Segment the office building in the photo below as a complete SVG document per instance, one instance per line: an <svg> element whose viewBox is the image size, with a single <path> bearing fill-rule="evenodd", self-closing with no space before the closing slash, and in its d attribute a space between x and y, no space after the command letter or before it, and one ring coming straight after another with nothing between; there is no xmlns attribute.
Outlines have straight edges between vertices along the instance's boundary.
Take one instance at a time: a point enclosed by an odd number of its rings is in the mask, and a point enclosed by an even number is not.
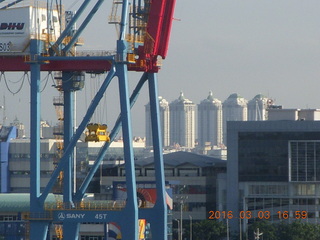
<svg viewBox="0 0 320 240"><path fill-rule="evenodd" d="M169 128L170 120L169 103L163 98L159 95L159 104L160 120L162 139L162 143L163 147L168 147L170 144L170 126ZM146 147L150 147L153 146L152 137L151 119L150 110L150 103L149 103L145 105L146 123Z"/></svg>
<svg viewBox="0 0 320 240"><path fill-rule="evenodd" d="M230 121L247 121L247 100L240 96L236 93L234 93L229 96L223 103L222 107L223 111L223 140L225 145L227 145L227 122Z"/></svg>
<svg viewBox="0 0 320 240"><path fill-rule="evenodd" d="M229 220L231 231L239 231L239 214L242 214L241 224L244 232L250 223L261 220L266 220L274 222L284 221L289 223L298 219L312 223L318 223L320 210L319 206L320 192L320 121L288 121L282 120L280 121L246 122L228 122L228 143L227 182L221 181L219 194L223 194L223 183L227 192L227 201L225 206L219 205L220 210L225 209L234 213L235 217ZM302 211L306 216L301 216Z"/></svg>
<svg viewBox="0 0 320 240"><path fill-rule="evenodd" d="M214 146L218 146L222 144L222 105L221 101L213 97L213 93L210 91L208 96L206 99L202 100L200 104L198 104L198 143L201 148L207 145Z"/></svg>
<svg viewBox="0 0 320 240"><path fill-rule="evenodd" d="M170 110L170 146L176 145L180 145L178 146L185 148L190 149L194 148L195 144L195 118L196 106L193 102L183 96L185 95L181 91L179 98L175 100L169 104Z"/></svg>

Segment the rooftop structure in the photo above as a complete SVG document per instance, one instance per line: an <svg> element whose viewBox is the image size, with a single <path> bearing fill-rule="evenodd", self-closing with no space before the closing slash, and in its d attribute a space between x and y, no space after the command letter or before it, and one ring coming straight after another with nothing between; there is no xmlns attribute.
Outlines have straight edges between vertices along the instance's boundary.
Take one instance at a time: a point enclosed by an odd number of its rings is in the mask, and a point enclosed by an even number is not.
<svg viewBox="0 0 320 240"><path fill-rule="evenodd" d="M320 110L318 109L278 109L271 108L267 110L269 111L268 112L269 118L267 119L271 121L278 120L291 120L298 121L296 120L305 121L319 121L320 119Z"/></svg>

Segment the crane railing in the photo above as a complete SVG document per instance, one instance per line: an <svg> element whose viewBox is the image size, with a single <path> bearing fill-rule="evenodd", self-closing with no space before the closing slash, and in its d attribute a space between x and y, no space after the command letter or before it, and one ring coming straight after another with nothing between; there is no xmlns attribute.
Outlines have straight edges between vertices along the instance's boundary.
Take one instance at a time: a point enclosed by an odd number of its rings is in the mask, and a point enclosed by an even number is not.
<svg viewBox="0 0 320 240"><path fill-rule="evenodd" d="M106 201L84 201L77 203L72 203L74 204L60 202L52 203L45 203L45 207L44 205L46 211L67 210L92 210L90 211L98 210L96 211L104 210L119 211L125 208L126 206L126 201L124 200L118 200L116 201L112 200L108 200ZM155 205L154 204L149 202L147 202L143 204L142 208L151 208Z"/></svg>
<svg viewBox="0 0 320 240"><path fill-rule="evenodd" d="M122 210L126 205L126 201L87 201L85 202L81 201L83 202L73 204L60 202L54 203L45 203L45 209L46 211L65 210Z"/></svg>

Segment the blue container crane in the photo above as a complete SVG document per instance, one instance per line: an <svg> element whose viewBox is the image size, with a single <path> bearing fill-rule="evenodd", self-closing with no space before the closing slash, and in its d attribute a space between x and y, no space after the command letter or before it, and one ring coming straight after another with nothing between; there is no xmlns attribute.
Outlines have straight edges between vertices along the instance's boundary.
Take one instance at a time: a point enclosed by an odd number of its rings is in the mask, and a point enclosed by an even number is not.
<svg viewBox="0 0 320 240"><path fill-rule="evenodd" d="M71 34L73 26L88 5L91 0L85 0L58 39L46 53L41 52L42 41L38 39L30 39L30 55L28 59L22 56L0 57L0 71L31 71L31 85L30 89L31 101L30 119L31 125L30 166L30 240L46 240L49 227L52 222L61 222L63 226L63 238L69 240L77 240L79 236L79 227L82 222L98 222L102 223L115 222L121 226L122 240L138 240L138 219L145 219L150 223L153 240L167 240L167 213L166 196L159 113L157 72L159 71L158 56L165 58L167 51L173 16L175 0L153 0L137 1L121 0L121 14L119 38L116 43L116 51L114 55L98 57L79 57L70 55L70 50L77 41L78 37L100 7L104 0L98 0L96 4L80 26L76 33ZM48 183L41 193L40 188L40 71L62 71L62 86L64 97L64 152ZM118 78L120 102L120 114L109 136L110 141L106 141L92 167L79 189L73 189L73 182L72 155L77 142L89 123L92 116L110 83L114 78ZM143 85L148 82L155 165L155 175L157 199L153 208L138 208L134 160L132 143L131 108L134 104ZM87 208L82 202L87 188L105 155L111 143L115 138L121 127L122 128L126 177L127 197L125 205L120 209L110 209L107 205L97 209ZM82 71L108 71L107 76L92 101L80 124L73 133L73 100L75 89L73 84L67 81L77 72ZM45 206L45 201L52 189L62 170L63 172L63 204L49 209ZM129 15L140 18L139 22L144 21L145 29L134 30L133 37L129 41L126 37ZM130 97L128 86L128 74L129 70L143 72L140 80ZM129 4L133 5L134 9L143 9L144 18L129 12ZM67 44L63 43L66 37L70 38ZM137 25L132 28L138 29Z"/></svg>

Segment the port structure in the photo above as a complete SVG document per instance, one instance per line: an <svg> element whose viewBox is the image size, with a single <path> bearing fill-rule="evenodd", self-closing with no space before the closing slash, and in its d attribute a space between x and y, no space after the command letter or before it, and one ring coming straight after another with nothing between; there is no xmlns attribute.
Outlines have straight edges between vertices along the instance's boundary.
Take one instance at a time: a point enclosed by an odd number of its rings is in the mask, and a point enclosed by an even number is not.
<svg viewBox="0 0 320 240"><path fill-rule="evenodd" d="M119 28L119 36L116 42L116 52L110 55L94 57L88 56L76 56L71 52L78 40L81 33L96 12L100 7L103 0L99 0L85 19L76 32L70 33L75 23L88 5L90 0L85 0L77 12L68 23L56 41L43 49L43 40L31 37L29 45L30 52L26 54L0 54L0 71L31 71L31 85L30 89L31 101L30 120L31 124L30 169L30 214L28 218L30 222L30 240L46 240L49 225L54 222L60 222L63 226L63 239L74 240L78 239L80 222L98 222L102 223L115 222L121 226L122 240L138 240L138 219L146 219L150 226L153 240L167 240L167 211L160 125L158 99L158 90L157 73L160 69L159 60L166 57L167 53L175 4L175 0L114 0L114 9L120 6L121 12L119 21L111 17L110 22L116 23ZM63 154L44 190L40 191L40 71L62 71L63 104L64 146ZM156 191L157 199L153 208L138 208L132 140L131 115L130 110L135 103L141 89L146 82L148 82L153 137ZM110 141L106 141L92 167L78 189L73 189L73 177L72 160L73 150L78 140L88 124L98 104L110 83L114 78L118 78L120 105L120 113L112 130L109 135ZM81 204L87 188L105 155L108 148L121 128L123 133L127 194L127 198L124 205L119 209L105 207L97 208L86 208ZM76 78L78 72L109 72L100 88L94 97L81 122L74 132L73 107L72 103L77 81L69 81ZM57 202L57 207L46 208L45 200L63 171L63 204ZM134 71L141 72L141 78L130 96L128 88L128 71Z"/></svg>

